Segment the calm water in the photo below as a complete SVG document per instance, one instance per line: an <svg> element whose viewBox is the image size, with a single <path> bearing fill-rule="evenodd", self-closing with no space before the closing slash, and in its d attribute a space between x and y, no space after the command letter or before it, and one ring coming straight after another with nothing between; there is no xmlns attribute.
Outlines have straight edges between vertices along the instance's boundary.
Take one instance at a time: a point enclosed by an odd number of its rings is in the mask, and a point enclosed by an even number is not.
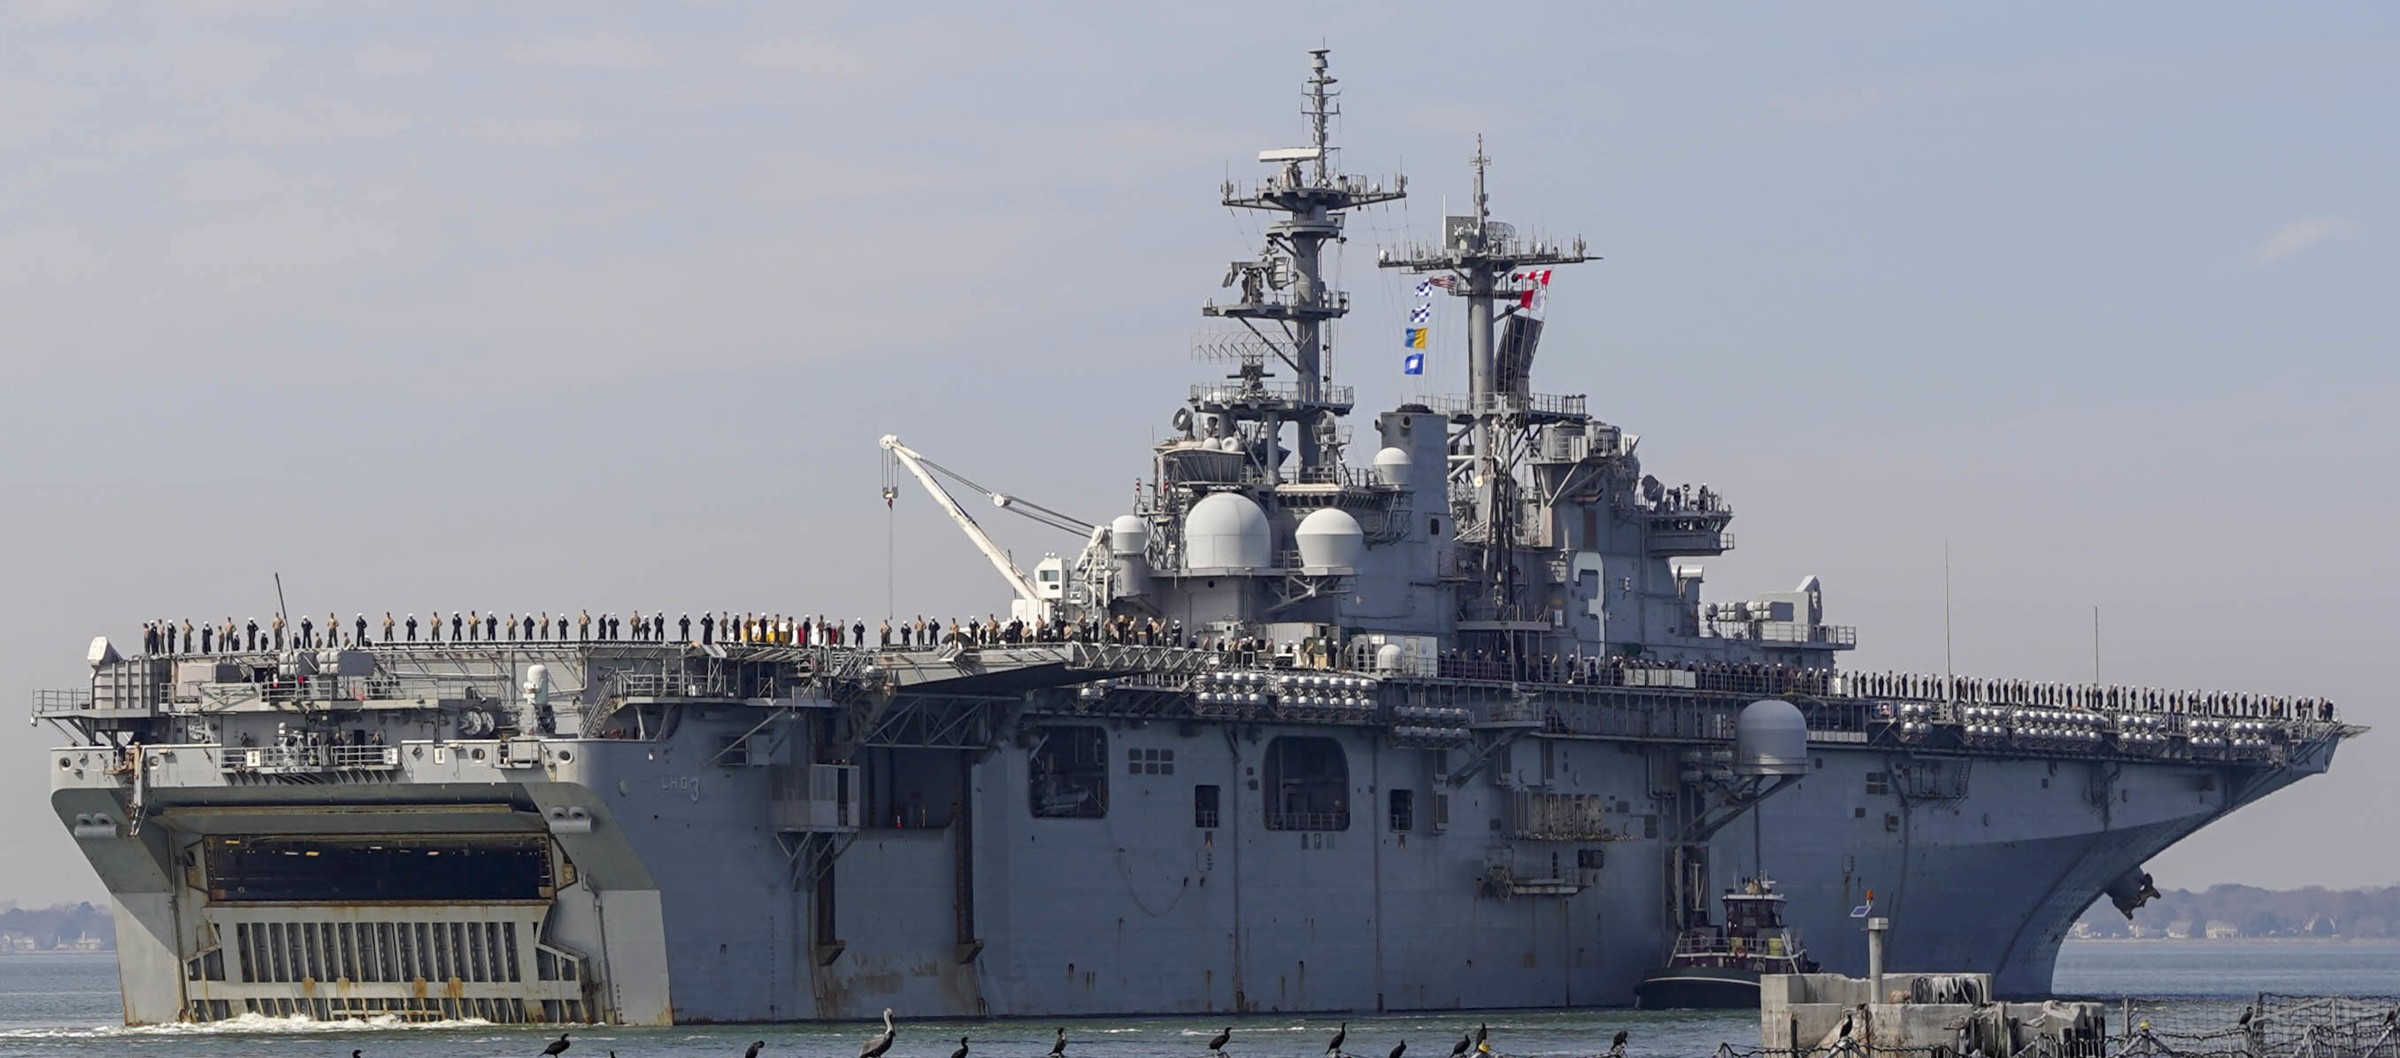
<svg viewBox="0 0 2400 1058"><path fill-rule="evenodd" d="M108 956L0 957L0 1055L106 1055L145 1058L343 1058L358 1048L370 1058L536 1058L548 1036L538 1031L468 1023L434 1026L325 1025L259 1020L201 1028L122 1028L114 965ZM2060 961L2056 984L2063 995L2153 997L2186 1014L2237 1012L2242 998L2263 991L2303 994L2400 995L2400 944L2161 942L2068 945ZM1755 1046L1756 1016L1606 1010L1574 1013L1513 1012L1490 1015L1495 1049L1519 1058L1571 1058L1596 1054L1619 1027L1630 1031L1633 1058L1704 1058L1721 1042ZM847 1025L834 1027L763 1026L654 1029L599 1028L579 1033L567 1058L603 1058L612 1049L623 1058L737 1058L752 1039L768 1042L763 1058L848 1058L873 1030ZM1089 1019L1069 1023L1070 1055L1085 1058L1204 1058L1206 1038L1227 1023L1223 1019ZM972 1036L976 1058L1042 1058L1056 1022L904 1024L891 1058L947 1058L961 1033ZM1380 1058L1401 1038L1409 1042L1409 1058L1445 1058L1453 1041L1485 1016L1379 1016L1351 1020L1346 1052ZM1258 1017L1237 1022L1229 1058L1317 1058L1339 1018Z"/></svg>

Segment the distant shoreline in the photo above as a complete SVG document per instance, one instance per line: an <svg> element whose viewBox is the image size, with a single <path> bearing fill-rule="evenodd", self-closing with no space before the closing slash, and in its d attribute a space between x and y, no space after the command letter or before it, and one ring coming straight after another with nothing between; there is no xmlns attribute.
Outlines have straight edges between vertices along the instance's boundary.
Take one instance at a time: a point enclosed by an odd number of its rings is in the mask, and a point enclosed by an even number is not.
<svg viewBox="0 0 2400 1058"><path fill-rule="evenodd" d="M2117 937L2065 938L2064 945L2140 945L2163 944L2337 946L2348 945L2373 946L2400 946L2400 937L2263 937L2194 938L2148 937L2143 938Z"/></svg>

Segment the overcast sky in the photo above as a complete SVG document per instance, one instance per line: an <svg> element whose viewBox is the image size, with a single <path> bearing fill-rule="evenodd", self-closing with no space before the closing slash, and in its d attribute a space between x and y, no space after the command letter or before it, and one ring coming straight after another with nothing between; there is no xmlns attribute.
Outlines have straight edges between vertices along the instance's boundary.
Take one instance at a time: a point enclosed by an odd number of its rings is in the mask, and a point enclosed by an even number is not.
<svg viewBox="0 0 2400 1058"><path fill-rule="evenodd" d="M91 634L135 640L143 618L266 618L279 571L295 612L738 608L881 616L891 569L903 614L1002 610L1006 588L912 486L887 516L875 439L888 431L975 478L1092 520L1118 513L1186 384L1220 372L1187 352L1227 261L1257 251L1257 223L1216 205L1219 181L1256 172L1255 150L1297 143L1305 49L1330 44L1344 92L1343 163L1356 174L1408 173L1411 199L1354 217L1344 282L1357 296L1336 360L1366 411L1406 397L1396 348L1408 281L1369 268L1376 245L1436 232L1445 201L1464 202L1475 135L1488 138L1496 215L1556 234L1583 233L1605 260L1559 274L1536 389L1590 395L1595 413L1640 434L1647 471L1728 494L1741 549L1708 564L1711 597L1730 600L1821 576L1833 620L1860 627L1856 668L1941 670L1943 550L1952 552L1957 669L2035 679L2088 679L2099 606L2103 674L2116 681L2333 697L2355 722L2389 724L2400 506L2400 311L2392 99L2400 98L2400 9L2372 5L1488 6L1470 23L1456 4L739 5L192 3L148 7L21 2L0 17L0 689L75 686ZM2400 882L2382 812L2400 798L2400 731L2347 746L2335 770L2223 822L2152 864L2162 886ZM98 883L45 807L47 727L3 739L0 895L30 902L99 895ZM1432 354L1437 387L1463 386L1455 314ZM1033 527L997 526L1022 559L1075 542Z"/></svg>

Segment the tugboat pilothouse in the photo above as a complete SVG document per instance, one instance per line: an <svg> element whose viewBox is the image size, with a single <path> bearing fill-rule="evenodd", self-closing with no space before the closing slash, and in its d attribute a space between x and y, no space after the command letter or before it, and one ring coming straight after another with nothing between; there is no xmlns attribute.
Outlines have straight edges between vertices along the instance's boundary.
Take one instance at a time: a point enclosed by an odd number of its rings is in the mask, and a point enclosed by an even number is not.
<svg viewBox="0 0 2400 1058"><path fill-rule="evenodd" d="M1638 992L1639 1005L1646 1009L1689 1008L1756 1009L1760 999L1759 982L1761 975L1811 973L1818 967L1805 954L1797 931L1784 922L1785 897L1770 880L1760 876L1722 894L1724 924L1697 923L1679 933L1667 966L1646 976Z"/></svg>

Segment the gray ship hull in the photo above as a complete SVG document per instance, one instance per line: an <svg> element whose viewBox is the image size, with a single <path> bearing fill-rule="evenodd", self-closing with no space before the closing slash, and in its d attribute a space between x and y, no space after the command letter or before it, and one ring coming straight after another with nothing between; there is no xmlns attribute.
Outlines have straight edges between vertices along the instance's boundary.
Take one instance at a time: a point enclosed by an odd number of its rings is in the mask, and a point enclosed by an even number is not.
<svg viewBox="0 0 2400 1058"><path fill-rule="evenodd" d="M458 919L462 908L236 904L166 867L215 834L447 834L469 824L461 804L518 805L507 826L536 828L572 866L572 879L538 907L500 906L523 922L526 951L538 940L584 960L581 981L493 983L491 993L534 997L502 1019L670 1023L870 1018L888 1005L908 1015L977 1017L1276 1011L1382 1011L1626 1005L1668 947L1673 822L1654 795L1683 748L1644 741L1527 735L1462 782L1438 769L1457 758L1389 744L1377 731L1283 724L1205 725L1044 716L1041 726L1102 730L1111 771L1101 818L1043 818L1031 755L1017 750L894 748L860 798L867 814L818 876L773 816L775 767L721 759L717 746L751 726L746 710L689 719L663 741L545 740L539 767L476 778L469 744L450 744L444 765L406 745L394 781L309 783L301 808L288 786L183 785L182 760L153 766L139 834L78 833L117 901L128 1022L149 1023L243 1012L365 1014L428 983L362 981L345 934L288 934L327 946L325 977L262 969L283 956L238 944L224 982L190 980L191 959L248 920ZM1789 918L1829 970L1863 971L1863 944L1847 913L1872 888L1879 914L1892 916L1891 966L1992 972L2006 994L2042 994L2067 925L2118 875L2230 809L2328 764L2331 741L2275 770L2167 762L1962 758L1831 741L1811 746L1808 776L1713 842L1718 872L1747 873L1755 844L1791 896ZM1265 752L1281 738L1333 738L1348 760L1348 819L1278 830L1255 790ZM1603 835L1563 839L1523 835L1510 803L1529 791L1598 799L1613 822ZM91 779L54 796L63 821L126 811L121 786ZM445 1007L434 982L434 1013L487 1017L472 982L451 988L470 1005ZM303 941L273 934L299 967ZM874 782L922 782L917 797ZM1406 817L1393 811L1393 791L1411 792ZM582 1004L540 1010L543 993ZM1198 787L1220 790L1201 812Z"/></svg>
<svg viewBox="0 0 2400 1058"><path fill-rule="evenodd" d="M2282 769L2246 775L2187 762L2149 764L1975 758L1964 795L1953 801L1911 800L1899 794L1866 795L1868 772L1892 772L1896 756L1867 752L1827 753L1827 767L1762 808L1767 865L1791 896L1790 919L1807 939L1810 954L1833 972L1865 973L1865 933L1847 913L1874 889L1877 914L1894 919L1887 941L1887 964L1898 970L1988 972L2002 995L2028 996L2048 994L2060 942L2108 884L2223 815L2330 765L2330 743ZM1720 864L1744 862L1746 834L1724 842Z"/></svg>

